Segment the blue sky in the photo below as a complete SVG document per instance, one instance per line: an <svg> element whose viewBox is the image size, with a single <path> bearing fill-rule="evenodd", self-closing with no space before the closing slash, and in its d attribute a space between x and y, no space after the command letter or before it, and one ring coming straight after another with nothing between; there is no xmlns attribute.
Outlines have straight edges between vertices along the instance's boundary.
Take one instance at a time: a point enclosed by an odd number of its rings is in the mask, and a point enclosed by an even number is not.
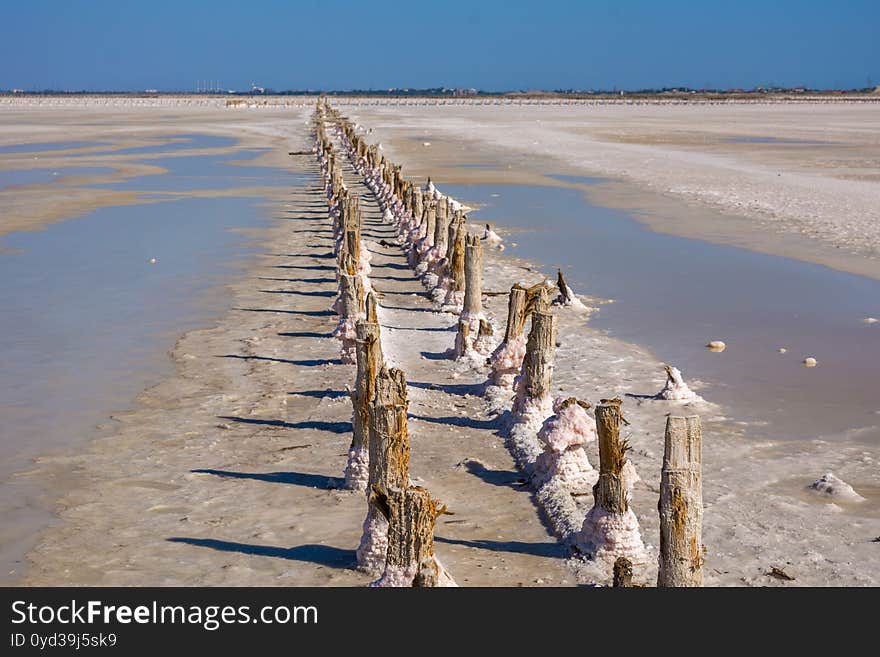
<svg viewBox="0 0 880 657"><path fill-rule="evenodd" d="M45 89L191 90L199 80L218 80L224 88L245 89L253 82L278 89L304 88L473 87L492 90L546 88L635 88L670 86L750 87L771 84L825 88L880 85L880 0L750 0L728 1L547 0L532 2L489 0L421 2L312 0L0 0L0 88Z"/></svg>

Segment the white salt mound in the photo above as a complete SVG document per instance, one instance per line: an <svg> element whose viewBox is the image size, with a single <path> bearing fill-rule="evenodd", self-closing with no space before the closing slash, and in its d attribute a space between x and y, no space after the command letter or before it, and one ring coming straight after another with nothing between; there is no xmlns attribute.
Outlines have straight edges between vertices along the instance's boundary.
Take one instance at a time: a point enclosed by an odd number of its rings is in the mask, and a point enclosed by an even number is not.
<svg viewBox="0 0 880 657"><path fill-rule="evenodd" d="M806 357L802 362L802 364L806 367L814 367L818 364L816 358L812 357Z"/></svg>
<svg viewBox="0 0 880 657"><path fill-rule="evenodd" d="M482 238L486 243L492 246L498 245L502 242L502 238L487 224Z"/></svg>
<svg viewBox="0 0 880 657"><path fill-rule="evenodd" d="M848 484L834 475L833 473L828 472L808 487L810 489L822 494L844 500L855 502L860 502L866 499L860 495Z"/></svg>
<svg viewBox="0 0 880 657"><path fill-rule="evenodd" d="M718 340L714 340L709 342L706 346L710 351L719 352L723 352L726 348L725 342Z"/></svg>
<svg viewBox="0 0 880 657"><path fill-rule="evenodd" d="M664 388L654 396L656 399L673 401L691 401L701 399L697 394L690 390L685 382L679 369L675 367L667 365L665 367L667 378Z"/></svg>

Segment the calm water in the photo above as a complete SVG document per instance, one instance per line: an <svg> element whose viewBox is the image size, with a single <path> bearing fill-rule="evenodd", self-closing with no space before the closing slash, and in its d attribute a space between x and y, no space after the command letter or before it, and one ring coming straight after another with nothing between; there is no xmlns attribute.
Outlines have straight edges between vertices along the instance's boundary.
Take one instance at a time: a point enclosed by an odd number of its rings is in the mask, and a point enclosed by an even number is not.
<svg viewBox="0 0 880 657"><path fill-rule="evenodd" d="M832 142L813 140L804 140L788 138L783 138L767 136L735 136L723 140L729 143L752 144L769 144L792 145L797 146L801 145L806 146L827 146L836 145Z"/></svg>
<svg viewBox="0 0 880 657"><path fill-rule="evenodd" d="M238 229L262 226L270 219L259 198L193 198L140 205L103 208L78 219L49 226L44 232L8 234L3 242L12 252L0 255L0 361L0 512L5 520L0 527L0 582L16 569L38 531L52 519L45 495L46 483L12 474L26 468L35 455L78 446L97 433L95 427L114 411L130 407L138 393L171 371L172 364L166 353L184 331L208 324L229 302L222 288L251 252L247 241ZM240 167L221 164L215 156L188 157L169 173L150 177L151 189L230 188L242 185ZM253 184L300 184L305 179L266 167L244 167Z"/></svg>
<svg viewBox="0 0 880 657"><path fill-rule="evenodd" d="M69 142L51 142L35 143L17 144L0 146L0 154L32 153L93 147L105 145L105 142L67 141Z"/></svg>
<svg viewBox="0 0 880 657"><path fill-rule="evenodd" d="M168 139L168 143L128 148L97 151L72 155L76 157L91 157L101 155L161 154L176 150L193 149L224 148L232 146L237 142L234 138L213 135L195 134L172 134L159 137L159 139Z"/></svg>
<svg viewBox="0 0 880 657"><path fill-rule="evenodd" d="M687 379L699 378L709 384L701 393L709 400L723 403L737 419L769 423L751 428L750 435L780 439L841 438L870 441L880 440L880 325L863 325L863 317L880 315L880 282L789 259L652 232L622 211L591 205L579 190L529 186L443 185L442 190L466 202L485 204L471 219L478 224L487 221L529 230L509 237L519 245L509 252L544 264L548 275L561 266L574 290L616 300L593 316L591 324L625 340L650 347L660 358L681 368ZM714 339L726 341L727 351L711 353L703 345ZM807 356L818 358L819 366L808 370L800 362ZM780 355L777 348L786 346L788 353Z"/></svg>
<svg viewBox="0 0 880 657"><path fill-rule="evenodd" d="M120 182L102 184L92 186L97 188L138 191L166 191L177 192L203 189L214 190L245 186L285 186L302 184L303 176L272 167L241 164L259 155L262 150L246 150L234 155L227 154L162 157L149 159L144 161L168 169L168 175L149 175L132 177ZM180 144L174 147L181 148Z"/></svg>
<svg viewBox="0 0 880 657"><path fill-rule="evenodd" d="M98 167L65 167L61 168L44 168L9 170L0 170L0 189L16 186L43 183L62 180L65 176L78 175L93 175L113 172L112 168Z"/></svg>

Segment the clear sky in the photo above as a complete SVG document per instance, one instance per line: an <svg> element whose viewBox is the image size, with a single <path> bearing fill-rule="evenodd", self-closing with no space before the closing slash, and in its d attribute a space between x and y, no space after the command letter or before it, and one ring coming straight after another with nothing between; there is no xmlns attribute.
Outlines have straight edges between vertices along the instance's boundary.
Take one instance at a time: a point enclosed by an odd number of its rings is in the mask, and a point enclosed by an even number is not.
<svg viewBox="0 0 880 657"><path fill-rule="evenodd" d="M277 89L326 89L451 86L491 90L575 88L632 89L663 86L746 87L771 84L823 88L880 85L880 0L532 0L347 1L333 0L0 0L0 88L95 90L193 90L199 80L217 80L224 88L247 89L251 82Z"/></svg>

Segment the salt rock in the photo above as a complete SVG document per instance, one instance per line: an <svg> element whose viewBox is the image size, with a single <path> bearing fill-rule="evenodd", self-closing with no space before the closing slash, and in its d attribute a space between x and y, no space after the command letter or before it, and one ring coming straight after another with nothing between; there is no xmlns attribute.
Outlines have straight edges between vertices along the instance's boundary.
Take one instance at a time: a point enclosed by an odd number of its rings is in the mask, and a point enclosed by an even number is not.
<svg viewBox="0 0 880 657"><path fill-rule="evenodd" d="M493 230L489 224L486 224L485 230L482 239L488 244L494 246L500 244L502 238Z"/></svg>
<svg viewBox="0 0 880 657"><path fill-rule="evenodd" d="M816 359L813 357L806 357L802 362L802 364L806 367L816 367L818 363Z"/></svg>
<svg viewBox="0 0 880 657"><path fill-rule="evenodd" d="M573 398L559 398L554 400L553 407L554 415L545 420L537 436L544 449L543 453L538 456L535 463L535 475L536 483L541 484L551 480L557 480L569 493L584 495L589 493L598 478L598 472L591 466L583 445L596 440L596 427L594 419L588 414L589 404Z"/></svg>
<svg viewBox="0 0 880 657"><path fill-rule="evenodd" d="M863 319L863 323L868 324L873 324L878 323L879 319L872 317L867 317Z"/></svg>
<svg viewBox="0 0 880 657"><path fill-rule="evenodd" d="M848 484L829 471L819 479L810 485L809 489L828 496L844 500L855 502L860 502L866 499L860 495Z"/></svg>
<svg viewBox="0 0 880 657"><path fill-rule="evenodd" d="M721 353L727 348L725 342L718 340L714 340L709 342L706 346L710 351Z"/></svg>
<svg viewBox="0 0 880 657"><path fill-rule="evenodd" d="M787 353L787 348L783 347L779 347L778 349L778 353L783 354Z"/></svg>

